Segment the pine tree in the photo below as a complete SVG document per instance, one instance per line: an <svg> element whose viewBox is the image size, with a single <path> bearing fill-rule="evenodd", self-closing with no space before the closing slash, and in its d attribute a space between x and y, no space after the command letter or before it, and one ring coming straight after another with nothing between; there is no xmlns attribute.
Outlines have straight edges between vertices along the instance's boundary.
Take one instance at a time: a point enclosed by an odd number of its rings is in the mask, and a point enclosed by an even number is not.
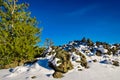
<svg viewBox="0 0 120 80"><path fill-rule="evenodd" d="M93 40L90 40L88 37L87 42L88 46L93 46L95 44L91 41Z"/></svg>
<svg viewBox="0 0 120 80"><path fill-rule="evenodd" d="M29 60L33 59L33 56L35 52L34 48L39 41L40 41L39 36L40 38L41 29L37 27L38 25L38 23L35 17L31 17L30 14L31 14L27 9L29 5L30 4L24 3L18 4L18 0L0 0L0 67L11 63L14 61L22 62L20 61L25 60ZM4 61L6 62L3 62Z"/></svg>
<svg viewBox="0 0 120 80"><path fill-rule="evenodd" d="M87 41L85 37L83 37L81 41L82 42L86 43Z"/></svg>

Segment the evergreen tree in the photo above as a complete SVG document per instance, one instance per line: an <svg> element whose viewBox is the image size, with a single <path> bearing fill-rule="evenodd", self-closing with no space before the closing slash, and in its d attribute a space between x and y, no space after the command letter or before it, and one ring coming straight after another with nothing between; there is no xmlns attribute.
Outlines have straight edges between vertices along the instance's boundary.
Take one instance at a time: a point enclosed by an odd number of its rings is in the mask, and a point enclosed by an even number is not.
<svg viewBox="0 0 120 80"><path fill-rule="evenodd" d="M81 41L82 42L86 43L87 41L85 37L83 37Z"/></svg>
<svg viewBox="0 0 120 80"><path fill-rule="evenodd" d="M100 47L98 46L103 44L101 43L103 42L98 41L96 42L96 46Z"/></svg>
<svg viewBox="0 0 120 80"><path fill-rule="evenodd" d="M95 44L92 42L93 41L88 38L87 41L87 45L89 46L93 46Z"/></svg>
<svg viewBox="0 0 120 80"><path fill-rule="evenodd" d="M39 41L40 41L39 36L40 38L41 28L40 30L37 26L37 21L35 17L34 18L29 15L31 14L27 9L29 5L29 4L24 3L20 4L18 4L18 0L0 0L0 67L11 63L14 61L21 62L23 60L29 60L33 59L34 54L35 52L34 48ZM4 61L6 62L3 62Z"/></svg>

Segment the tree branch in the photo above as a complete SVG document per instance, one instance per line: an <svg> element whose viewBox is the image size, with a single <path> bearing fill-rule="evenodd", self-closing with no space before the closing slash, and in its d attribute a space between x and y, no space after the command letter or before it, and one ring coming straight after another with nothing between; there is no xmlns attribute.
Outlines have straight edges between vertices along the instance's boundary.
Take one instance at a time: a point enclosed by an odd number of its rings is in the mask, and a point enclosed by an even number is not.
<svg viewBox="0 0 120 80"><path fill-rule="evenodd" d="M15 5L15 0L14 1L13 9L11 13L12 14L13 14L16 6Z"/></svg>

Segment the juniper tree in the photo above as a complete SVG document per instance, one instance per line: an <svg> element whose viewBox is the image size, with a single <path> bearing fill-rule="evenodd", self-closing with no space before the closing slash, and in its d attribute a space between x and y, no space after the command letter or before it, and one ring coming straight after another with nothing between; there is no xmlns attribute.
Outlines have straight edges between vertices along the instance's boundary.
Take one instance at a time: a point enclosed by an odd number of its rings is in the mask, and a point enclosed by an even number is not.
<svg viewBox="0 0 120 80"><path fill-rule="evenodd" d="M14 61L18 61L20 62L22 60L29 60L33 59L33 55L35 52L34 48L39 41L40 41L39 37L40 37L41 30L42 29L38 28L38 23L35 17L31 17L31 12L27 11L29 4L25 3L18 3L18 0L0 0L0 67L4 65L9 64Z"/></svg>
<svg viewBox="0 0 120 80"><path fill-rule="evenodd" d="M85 37L83 37L81 41L82 42L86 43L87 41Z"/></svg>
<svg viewBox="0 0 120 80"><path fill-rule="evenodd" d="M88 38L87 41L87 45L89 46L93 46L95 44L92 42L93 41Z"/></svg>

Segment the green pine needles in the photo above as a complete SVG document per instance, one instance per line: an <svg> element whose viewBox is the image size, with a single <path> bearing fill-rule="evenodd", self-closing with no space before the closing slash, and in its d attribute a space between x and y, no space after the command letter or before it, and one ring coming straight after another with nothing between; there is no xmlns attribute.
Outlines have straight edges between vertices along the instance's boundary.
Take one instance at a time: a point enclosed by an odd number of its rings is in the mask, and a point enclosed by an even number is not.
<svg viewBox="0 0 120 80"><path fill-rule="evenodd" d="M18 5L18 0L0 0L0 68L4 68L9 65L9 67L12 67L12 64L15 63L17 67L21 62L23 62L27 60L31 60L35 57L34 56L36 50L35 47L40 41L40 37L41 29L37 27L38 25L38 23L35 17L34 18L29 15L32 13L28 12L28 10L27 9L29 5L25 3L19 4Z"/></svg>

